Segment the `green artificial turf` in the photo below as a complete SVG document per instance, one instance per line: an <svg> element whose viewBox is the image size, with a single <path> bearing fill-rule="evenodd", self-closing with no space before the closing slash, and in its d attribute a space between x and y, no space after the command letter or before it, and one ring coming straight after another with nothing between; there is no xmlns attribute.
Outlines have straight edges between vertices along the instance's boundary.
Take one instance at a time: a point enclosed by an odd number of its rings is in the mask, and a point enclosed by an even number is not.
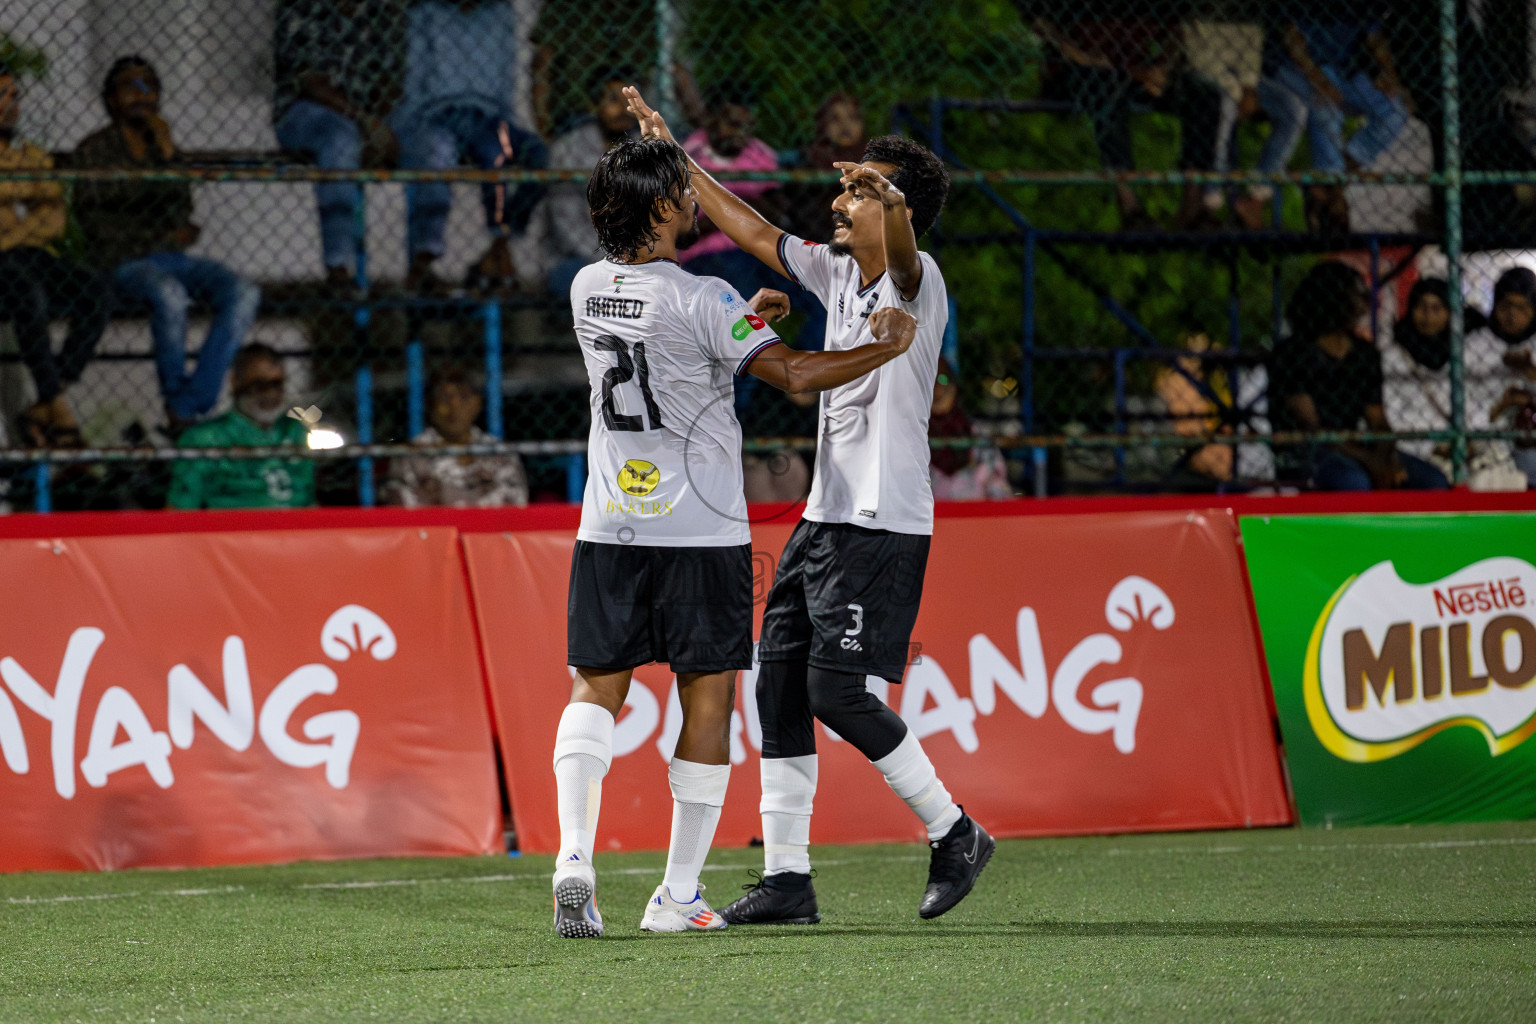
<svg viewBox="0 0 1536 1024"><path fill-rule="evenodd" d="M818 848L821 925L682 936L646 936L636 926L663 863L659 854L599 855L599 899L609 934L599 941L560 940L550 932L548 858L371 861L186 871L0 876L0 1021L653 1021L1235 1021L1532 1021L1536 1013L1536 822L1499 824L1003 841L973 896L940 921L919 922L914 911L926 877L926 849L920 845ZM731 898L760 851L730 850L712 853L708 895L717 907Z"/></svg>

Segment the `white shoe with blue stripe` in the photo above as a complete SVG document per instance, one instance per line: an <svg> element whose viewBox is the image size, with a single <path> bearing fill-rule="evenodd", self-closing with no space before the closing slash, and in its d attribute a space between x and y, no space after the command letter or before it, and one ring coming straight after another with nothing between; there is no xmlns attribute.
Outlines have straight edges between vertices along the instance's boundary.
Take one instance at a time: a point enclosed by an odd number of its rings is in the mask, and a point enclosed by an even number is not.
<svg viewBox="0 0 1536 1024"><path fill-rule="evenodd" d="M699 886L692 900L686 903L680 903L673 899L666 885L659 885L647 905L640 927L643 931L673 933L718 930L727 927L727 922L707 904L702 895L703 886Z"/></svg>
<svg viewBox="0 0 1536 1024"><path fill-rule="evenodd" d="M595 938L603 935L603 922L595 901L595 870L587 859L579 853L573 853L557 866L553 879L554 907L554 927L557 934L564 938Z"/></svg>

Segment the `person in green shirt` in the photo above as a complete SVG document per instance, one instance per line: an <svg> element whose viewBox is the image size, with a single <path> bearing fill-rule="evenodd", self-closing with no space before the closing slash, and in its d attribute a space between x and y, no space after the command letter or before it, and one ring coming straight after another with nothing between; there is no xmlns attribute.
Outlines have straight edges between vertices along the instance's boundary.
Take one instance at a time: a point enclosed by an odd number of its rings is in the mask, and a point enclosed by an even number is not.
<svg viewBox="0 0 1536 1024"><path fill-rule="evenodd" d="M186 429L178 440L181 448L305 445L308 431L302 423L285 415L285 375L280 355L269 346L255 341L242 347L234 356L232 386L234 409ZM311 460L271 458L256 460L216 459L179 460L174 465L167 505L175 509L308 507L315 504L314 466Z"/></svg>

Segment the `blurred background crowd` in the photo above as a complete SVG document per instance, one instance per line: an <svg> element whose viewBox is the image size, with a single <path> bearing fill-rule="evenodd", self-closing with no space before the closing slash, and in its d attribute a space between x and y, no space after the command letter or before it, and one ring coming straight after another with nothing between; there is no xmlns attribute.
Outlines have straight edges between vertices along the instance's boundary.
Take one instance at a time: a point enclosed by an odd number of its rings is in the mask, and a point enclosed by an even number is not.
<svg viewBox="0 0 1536 1024"><path fill-rule="evenodd" d="M929 246L944 267L954 308L930 418L935 496L956 500L1128 491L1444 488L1519 490L1536 483L1536 78L1532 0L1086 2L881 0L856 9L817 0L661 0L625 6L554 0L11 0L0 17L0 501L5 509L260 507L309 504L512 505L579 496L589 397L566 300L574 272L598 257L582 178L608 148L635 132L619 90L636 83L658 99L691 154L773 222L810 240L828 238L837 160L858 160L867 137L894 130L915 136L948 160L957 183ZM816 404L745 385L737 391L750 499L791 503L807 492L815 454ZM793 300L785 338L819 348L826 311L707 225L683 264L751 292L779 287Z"/></svg>

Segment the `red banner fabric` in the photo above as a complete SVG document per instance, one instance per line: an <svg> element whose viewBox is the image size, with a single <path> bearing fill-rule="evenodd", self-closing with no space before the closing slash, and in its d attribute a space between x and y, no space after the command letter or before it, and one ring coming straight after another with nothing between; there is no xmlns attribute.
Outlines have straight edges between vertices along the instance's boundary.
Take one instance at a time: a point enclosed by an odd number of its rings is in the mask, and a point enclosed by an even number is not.
<svg viewBox="0 0 1536 1024"><path fill-rule="evenodd" d="M498 850L500 825L489 719L456 530L439 528L181 535L0 541L0 692L0 816L6 823L0 870L186 866L391 855L467 854Z"/></svg>
<svg viewBox="0 0 1536 1024"><path fill-rule="evenodd" d="M898 688L871 679L870 687L899 711L921 740L952 794L997 836L1279 825L1291 821L1233 516L1226 511L940 520L933 539L922 609L912 638L922 652ZM569 693L571 671L565 664L566 581L574 538L563 530L463 537L518 835L524 851L552 851L559 845L551 761L555 729ZM614 765L604 784L599 849L664 848L671 819L665 768L681 719L669 670L643 666L616 729ZM821 780L811 838L817 843L920 839L923 829L861 755L818 725ZM758 724L752 696L756 673L749 670L738 681L738 709L732 726L732 780L716 844L742 845L759 833ZM792 523L753 528L758 613Z"/></svg>

